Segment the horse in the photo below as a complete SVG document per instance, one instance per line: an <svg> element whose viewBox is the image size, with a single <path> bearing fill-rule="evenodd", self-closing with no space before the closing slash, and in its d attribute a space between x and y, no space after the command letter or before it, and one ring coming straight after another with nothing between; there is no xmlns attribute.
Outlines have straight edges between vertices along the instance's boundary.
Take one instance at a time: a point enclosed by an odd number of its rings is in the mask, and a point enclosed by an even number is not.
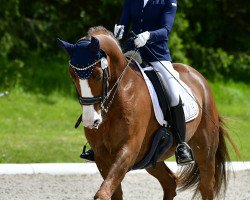
<svg viewBox="0 0 250 200"><path fill-rule="evenodd" d="M86 138L95 155L95 161L99 171L104 180L95 195L93 199L106 200L119 200L123 199L123 195L121 183L127 173L131 170L134 165L143 159L149 150L154 134L160 126L155 117L150 96L146 85L142 75L134 63L125 56L119 43L112 33L102 26L90 27L87 35L81 39L87 41L98 54L105 55L106 61L100 59L93 63L90 62L87 68L89 75L82 80L76 72L81 69L69 63L69 73L74 83L78 94L82 109L82 120L84 124L84 130ZM211 90L207 81L200 73L190 66L179 63L173 63L174 69L178 71L180 75L180 79L188 85L194 94L197 102L200 106L198 116L190 122L186 123L187 137L188 143L193 150L195 155L195 163L182 167L180 173L176 174L170 170L164 161L174 155L176 144L175 142L157 161L155 166L146 167L147 172L158 180L163 190L164 195L162 199L167 200L173 199L177 194L177 187L182 190L195 187L195 196L199 191L203 200L211 200L220 194L223 188L225 193L227 182L227 178L226 161L230 161L225 139L231 140L229 134L225 128L223 119L219 113ZM74 49L74 45L69 43L64 42L63 44L69 55ZM90 61L89 52L79 52L83 59Z"/></svg>

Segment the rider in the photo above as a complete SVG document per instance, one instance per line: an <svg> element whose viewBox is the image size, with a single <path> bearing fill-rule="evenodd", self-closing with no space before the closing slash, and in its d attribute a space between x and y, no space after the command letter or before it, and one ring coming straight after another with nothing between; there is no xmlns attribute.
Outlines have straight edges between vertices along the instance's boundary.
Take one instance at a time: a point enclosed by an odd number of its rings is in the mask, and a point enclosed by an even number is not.
<svg viewBox="0 0 250 200"><path fill-rule="evenodd" d="M114 34L117 39L121 39L125 36L127 36L130 29L137 35L136 39L127 41L125 45L125 51L133 50L139 47L139 51L144 61L150 62L153 66L155 70L161 73L166 83L165 85L169 100L172 120L172 127L178 144L176 150L176 159L178 164L188 164L194 161L193 158L192 151L186 142L186 128L185 119L182 102L180 96L180 86L176 79L179 75L177 71L176 72L172 66L170 52L168 46L168 37L174 22L177 8L177 0L125 0L119 24L114 26ZM87 159L94 160L94 152L90 150L86 152L84 151L81 157ZM150 53L144 46L146 45L151 51Z"/></svg>
<svg viewBox="0 0 250 200"><path fill-rule="evenodd" d="M180 85L176 80L179 74L172 66L170 52L168 46L168 37L174 22L177 8L177 0L125 0L120 20L119 25L115 25L114 34L117 39L121 39L125 36L127 36L130 29L137 35L136 39L127 41L125 45L125 51L133 50L135 47L139 48L139 51L143 60L150 62L154 69L160 73L163 77L165 79L167 88L165 88L168 94L172 119L172 127L178 144L176 150L176 159L178 164L188 164L192 162L194 158L192 154L192 151L185 141L186 139L186 128L185 119L182 102L180 96ZM151 51L150 53L144 46L146 45Z"/></svg>

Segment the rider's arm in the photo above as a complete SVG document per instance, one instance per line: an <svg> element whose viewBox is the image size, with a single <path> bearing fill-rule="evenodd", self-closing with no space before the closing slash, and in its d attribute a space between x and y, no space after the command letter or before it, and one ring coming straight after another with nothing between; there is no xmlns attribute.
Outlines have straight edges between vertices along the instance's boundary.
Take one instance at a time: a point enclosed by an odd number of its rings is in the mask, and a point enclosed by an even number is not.
<svg viewBox="0 0 250 200"><path fill-rule="evenodd" d="M174 22L175 14L176 16L177 5L177 1L175 0L171 0L170 3L165 5L164 10L162 15L161 26L163 28L158 29L154 31L150 31L150 37L148 41L149 42L156 42L162 40L166 40L168 39L168 35L172 28Z"/></svg>

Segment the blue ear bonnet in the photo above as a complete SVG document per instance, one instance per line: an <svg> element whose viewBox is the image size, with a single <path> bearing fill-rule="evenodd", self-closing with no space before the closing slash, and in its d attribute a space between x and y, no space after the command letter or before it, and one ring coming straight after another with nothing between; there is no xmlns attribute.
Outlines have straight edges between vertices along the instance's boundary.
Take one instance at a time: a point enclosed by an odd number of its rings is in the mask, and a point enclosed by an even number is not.
<svg viewBox="0 0 250 200"><path fill-rule="evenodd" d="M103 57L107 58L105 52L101 50L99 45L99 41L97 38L93 37L92 36L91 41L87 39L82 39L77 42L78 43L72 44L68 43L59 39L58 40L58 44L65 49L68 54L70 58L70 64L80 79L88 79L91 75L95 66L96 65L91 65L93 64L100 60Z"/></svg>

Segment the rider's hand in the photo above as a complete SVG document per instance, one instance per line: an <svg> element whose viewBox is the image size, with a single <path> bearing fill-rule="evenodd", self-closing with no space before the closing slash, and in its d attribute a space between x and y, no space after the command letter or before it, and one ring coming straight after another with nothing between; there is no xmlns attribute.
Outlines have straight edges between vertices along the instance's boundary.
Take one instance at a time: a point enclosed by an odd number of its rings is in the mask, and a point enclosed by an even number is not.
<svg viewBox="0 0 250 200"><path fill-rule="evenodd" d="M119 40L121 40L123 36L124 32L124 25L119 25L115 24L114 31L114 36Z"/></svg>
<svg viewBox="0 0 250 200"><path fill-rule="evenodd" d="M134 41L135 46L138 48L143 47L147 42L150 37L150 32L146 31L146 32L141 33L137 35L137 37Z"/></svg>

